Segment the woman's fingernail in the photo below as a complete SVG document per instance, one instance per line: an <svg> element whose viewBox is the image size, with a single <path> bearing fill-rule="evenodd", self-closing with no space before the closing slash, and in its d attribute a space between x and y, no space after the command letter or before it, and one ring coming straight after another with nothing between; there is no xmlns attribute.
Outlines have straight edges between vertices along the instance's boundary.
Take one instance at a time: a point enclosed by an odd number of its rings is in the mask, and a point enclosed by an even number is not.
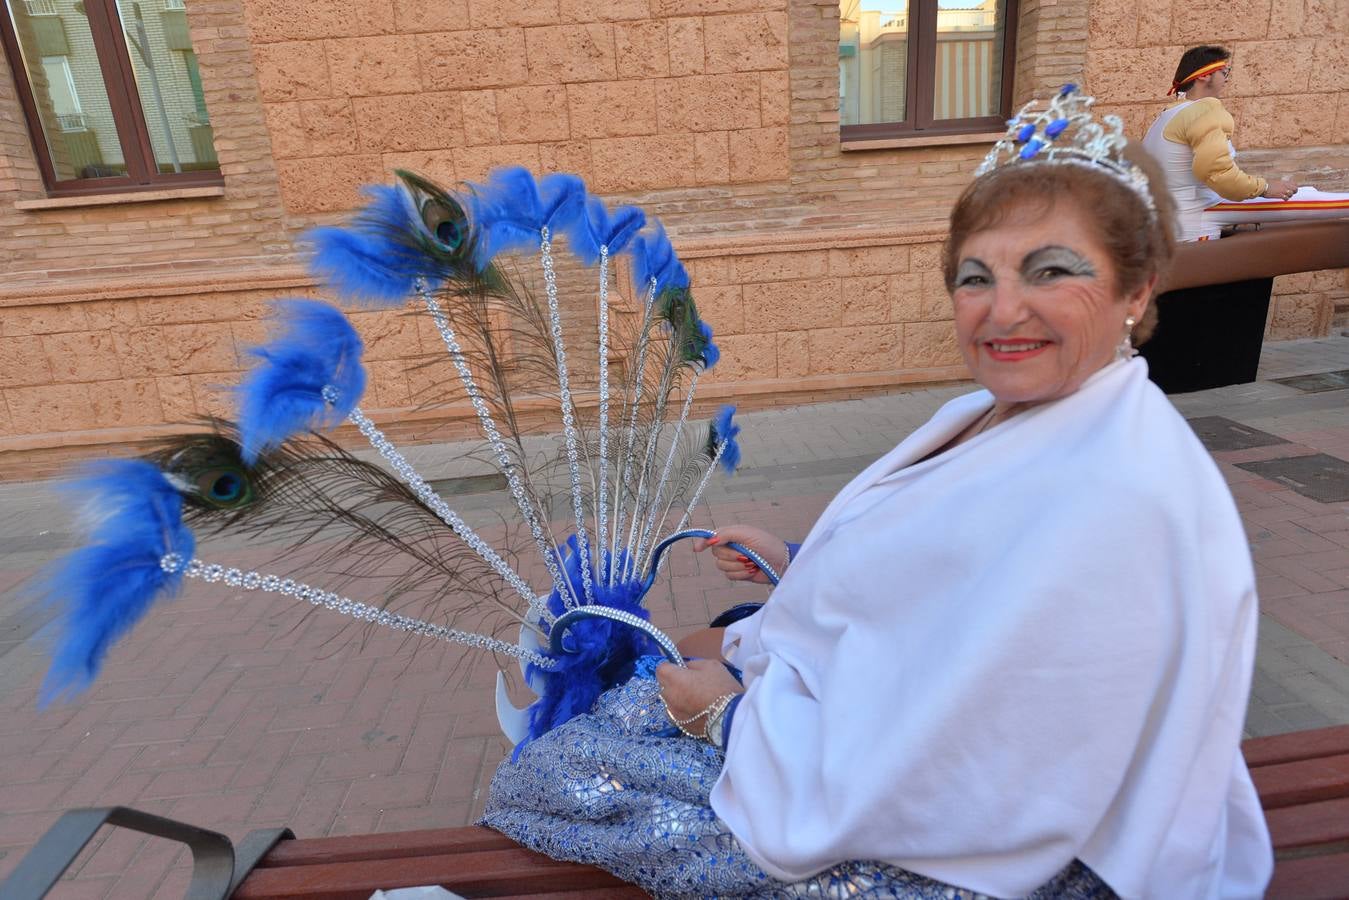
<svg viewBox="0 0 1349 900"><path fill-rule="evenodd" d="M719 540L719 536L714 533L712 536L706 539L706 545L713 545L717 544Z"/></svg>
<svg viewBox="0 0 1349 900"><path fill-rule="evenodd" d="M746 563L750 561L748 557L743 555L737 555L737 560L743 563Z"/></svg>

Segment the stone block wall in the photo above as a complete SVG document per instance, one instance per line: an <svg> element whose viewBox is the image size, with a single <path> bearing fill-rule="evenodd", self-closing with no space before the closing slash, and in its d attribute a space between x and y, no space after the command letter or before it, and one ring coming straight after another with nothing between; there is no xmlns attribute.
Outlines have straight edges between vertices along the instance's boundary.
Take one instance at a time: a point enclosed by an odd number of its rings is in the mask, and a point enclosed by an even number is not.
<svg viewBox="0 0 1349 900"><path fill-rule="evenodd" d="M222 196L108 197L93 205L33 206L45 196L14 92L0 89L0 468L29 472L64 454L115 451L151 438L169 423L225 409L221 386L234 383L269 298L313 291L292 248L305 227L338 219L358 202L360 186L403 166L446 182L478 179L500 164L576 172L613 201L638 203L663 218L694 275L696 294L725 349L724 361L702 389L708 398L808 399L962 377L936 263L947 210L992 140L986 136L951 145L878 144L844 147L839 140L837 0L523 0L508 5L480 0L188 0L188 14L225 181ZM1327 0L1021 0L1014 93L1018 102L1071 80L1083 82L1138 135L1158 109L1183 46L1209 39L1235 45L1237 139L1254 171L1282 169L1325 187L1349 187L1349 6ZM426 383L414 363L439 349L434 338L394 316L364 316L360 324L371 345L371 406L413 424ZM1348 293L1343 272L1280 278L1268 334L1273 338L1325 334Z"/></svg>

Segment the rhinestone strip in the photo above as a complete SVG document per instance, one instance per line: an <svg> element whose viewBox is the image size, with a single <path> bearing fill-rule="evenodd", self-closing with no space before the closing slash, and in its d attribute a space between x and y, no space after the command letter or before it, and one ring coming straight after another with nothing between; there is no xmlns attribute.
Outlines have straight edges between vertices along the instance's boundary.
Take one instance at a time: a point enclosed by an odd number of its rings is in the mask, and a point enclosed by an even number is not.
<svg viewBox="0 0 1349 900"><path fill-rule="evenodd" d="M417 289L444 343L477 416L481 427L497 459L498 466L506 477L509 491L517 506L544 561L554 588L571 601L566 605L574 605L569 582L564 578L557 561L559 555L556 546L545 536L536 510L526 491L517 469L512 463L504 442L468 365L454 331L438 302L427 288L424 281L418 280ZM548 623L553 617L547 607L546 598L535 597L530 591L530 612Z"/></svg>
<svg viewBox="0 0 1349 900"><path fill-rule="evenodd" d="M702 528L678 529L654 546L651 559L651 570L644 578L645 589L649 590L659 569L663 566L666 552L670 546L679 541L689 538L711 538L716 532ZM759 553L737 542L728 542L725 546L746 556L760 568L776 587L780 579L780 575Z"/></svg>
<svg viewBox="0 0 1349 900"><path fill-rule="evenodd" d="M661 501L683 429L689 416L697 382L702 370L698 369L694 371L689 383L683 405L668 450L660 478L656 483L656 491L646 523L639 537L636 553L637 559L636 569L640 572L644 566L643 556L648 540L654 541L654 532Z"/></svg>
<svg viewBox="0 0 1349 900"><path fill-rule="evenodd" d="M661 630L648 621L629 612L602 605L588 605L569 610L558 618L550 632L550 652L557 656L567 653L563 645L563 639L568 628L575 622L585 618L597 617L609 619L624 624L642 631L656 641L669 661L681 667L686 667L684 660L673 640Z"/></svg>
<svg viewBox="0 0 1349 900"><path fill-rule="evenodd" d="M634 386L626 438L626 448L622 466L618 469L618 479L615 484L613 528L610 559L618 559L617 545L625 517L622 503L627 470L632 464L635 449L637 418L643 383L642 379L649 342L647 338L657 285L656 278L651 278L649 283L642 323L638 338L638 353L633 381ZM616 566L610 566L610 587L614 582Z"/></svg>
<svg viewBox="0 0 1349 900"><path fill-rule="evenodd" d="M599 468L598 491L596 506L596 542L602 553L607 544L607 499L608 417L610 398L610 391L608 367L608 276L609 256L607 244L600 247L598 328L599 336L598 358L599 376L598 441Z"/></svg>
<svg viewBox="0 0 1349 900"><path fill-rule="evenodd" d="M466 632L398 614L290 579L206 563L196 558L185 562L180 554L170 553L160 558L160 568L169 573L181 571L184 577L198 579L210 583L223 582L230 586L293 597L355 619L401 631L511 656L544 668L553 668L555 661L534 651L487 636Z"/></svg>
<svg viewBox="0 0 1349 900"><path fill-rule="evenodd" d="M428 507L474 552L491 566L534 610L540 602L528 584L470 527L459 517L410 465L405 458L363 412L354 406L347 417L355 424L371 445L389 464L399 478L412 489L415 495ZM336 391L325 385L323 395L330 403L336 396Z"/></svg>
<svg viewBox="0 0 1349 900"><path fill-rule="evenodd" d="M646 507L648 487L655 488L654 484L648 484L661 434L664 428L665 405L669 394L676 365L676 349L672 346L667 357L655 398L654 420L642 461L637 493L634 500L631 526L627 547L634 548L638 542L642 514ZM628 565L624 573L624 579L634 577L638 570L636 553L628 555Z"/></svg>
<svg viewBox="0 0 1349 900"><path fill-rule="evenodd" d="M594 604L594 589L591 572L591 561L584 515L576 431L563 336L556 278L553 263L549 230L545 225L541 230L540 252L550 318L550 325L558 377L564 436L571 483L572 499L585 603Z"/></svg>
<svg viewBox="0 0 1349 900"><path fill-rule="evenodd" d="M729 441L724 439L717 444L712 461L687 505L681 518L675 528L674 533L683 532L692 512L697 506L702 494L710 480Z"/></svg>

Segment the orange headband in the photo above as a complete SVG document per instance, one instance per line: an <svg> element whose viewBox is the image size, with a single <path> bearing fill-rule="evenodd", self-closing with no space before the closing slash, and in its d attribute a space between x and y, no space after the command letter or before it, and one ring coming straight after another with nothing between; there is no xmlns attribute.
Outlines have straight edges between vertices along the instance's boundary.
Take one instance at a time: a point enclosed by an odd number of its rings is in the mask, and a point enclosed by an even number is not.
<svg viewBox="0 0 1349 900"><path fill-rule="evenodd" d="M1173 81L1171 89L1168 91L1167 96L1178 93L1181 85L1188 83L1197 78L1214 73L1228 66L1230 62L1230 58L1213 62L1201 67L1185 78L1178 81Z"/></svg>

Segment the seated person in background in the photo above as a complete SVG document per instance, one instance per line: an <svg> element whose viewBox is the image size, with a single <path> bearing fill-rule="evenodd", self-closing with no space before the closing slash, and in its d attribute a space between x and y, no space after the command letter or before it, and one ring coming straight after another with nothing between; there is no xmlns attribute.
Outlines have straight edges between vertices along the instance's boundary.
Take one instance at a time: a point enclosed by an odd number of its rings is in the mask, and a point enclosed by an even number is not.
<svg viewBox="0 0 1349 900"><path fill-rule="evenodd" d="M1150 127L1142 145L1160 163L1177 209L1177 239L1185 242L1217 238L1224 226L1315 218L1349 217L1349 195L1323 192L1283 179L1270 180L1241 171L1235 161L1236 152L1231 143L1234 119L1221 103L1231 79L1231 53L1224 47L1206 45L1189 49L1183 54L1170 92L1180 95L1181 102L1165 110Z"/></svg>

